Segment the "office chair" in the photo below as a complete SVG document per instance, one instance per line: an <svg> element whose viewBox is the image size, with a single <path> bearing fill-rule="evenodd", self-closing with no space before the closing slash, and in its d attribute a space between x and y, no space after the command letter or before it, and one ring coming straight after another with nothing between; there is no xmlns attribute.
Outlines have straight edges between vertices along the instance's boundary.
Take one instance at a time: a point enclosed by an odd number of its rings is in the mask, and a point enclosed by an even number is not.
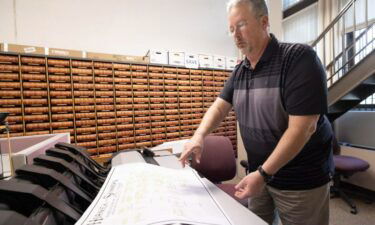
<svg viewBox="0 0 375 225"><path fill-rule="evenodd" d="M345 192L341 184L341 177L347 178L355 173L360 172L366 171L369 167L369 163L363 160L356 157L350 156L340 155L341 151L341 148L337 141L336 137L333 137L333 158L335 167L333 179L333 184L331 187L331 191L332 197L341 197L351 208L351 213L356 215L358 211L356 206L352 200L348 196Z"/></svg>
<svg viewBox="0 0 375 225"><path fill-rule="evenodd" d="M207 136L204 140L204 144L203 151L201 156L200 163L195 162L195 160L192 160L191 166L195 169L202 175L215 184L222 190L235 199L240 203L246 207L247 207L248 203L248 199L239 199L234 195L235 191L235 184L222 183L220 182L230 180L235 177L236 173L236 161L233 149L233 146L229 138L222 136Z"/></svg>

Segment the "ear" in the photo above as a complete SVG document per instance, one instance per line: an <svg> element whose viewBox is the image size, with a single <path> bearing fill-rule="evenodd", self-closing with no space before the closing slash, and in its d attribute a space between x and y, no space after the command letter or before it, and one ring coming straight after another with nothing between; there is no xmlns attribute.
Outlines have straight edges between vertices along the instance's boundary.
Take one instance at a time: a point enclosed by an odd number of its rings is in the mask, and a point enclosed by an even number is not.
<svg viewBox="0 0 375 225"><path fill-rule="evenodd" d="M263 28L264 29L268 29L269 25L269 20L268 16L262 16L260 19L261 24Z"/></svg>

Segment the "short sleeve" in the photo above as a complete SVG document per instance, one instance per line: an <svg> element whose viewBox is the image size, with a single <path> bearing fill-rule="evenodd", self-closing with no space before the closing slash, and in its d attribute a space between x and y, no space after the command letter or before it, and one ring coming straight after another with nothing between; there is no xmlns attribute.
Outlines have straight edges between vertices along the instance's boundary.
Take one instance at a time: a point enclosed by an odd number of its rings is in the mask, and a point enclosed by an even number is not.
<svg viewBox="0 0 375 225"><path fill-rule="evenodd" d="M283 93L286 111L292 115L304 115L323 114L327 113L327 95L326 76L325 71L318 57L312 48L307 48L297 60L292 64L287 73L285 78L284 95Z"/></svg>
<svg viewBox="0 0 375 225"><path fill-rule="evenodd" d="M238 71L235 69L232 73L231 75L225 83L224 87L221 91L218 97L219 97L232 105L233 105L233 99L234 87L234 83L235 71Z"/></svg>

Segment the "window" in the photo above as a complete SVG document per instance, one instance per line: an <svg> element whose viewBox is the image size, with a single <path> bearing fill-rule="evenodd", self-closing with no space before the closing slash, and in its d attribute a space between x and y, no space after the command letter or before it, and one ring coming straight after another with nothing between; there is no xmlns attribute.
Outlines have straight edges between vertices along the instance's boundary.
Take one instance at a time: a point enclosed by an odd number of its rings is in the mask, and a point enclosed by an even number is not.
<svg viewBox="0 0 375 225"><path fill-rule="evenodd" d="M284 19L282 23L284 36L283 40L286 42L293 42L304 43L308 44L315 40L318 34L318 6L316 3Z"/></svg>
<svg viewBox="0 0 375 225"><path fill-rule="evenodd" d="M375 105L375 94L374 94L370 96L361 102L360 104L365 105Z"/></svg>
<svg viewBox="0 0 375 225"><path fill-rule="evenodd" d="M354 58L354 64L356 64L375 49L375 40L374 42L375 34L375 30L374 26L370 26L368 29L364 28L359 30L354 31L354 36L356 41L355 44L355 52L356 54Z"/></svg>
<svg viewBox="0 0 375 225"><path fill-rule="evenodd" d="M283 0L283 10L284 10L291 7L292 6L296 4L301 1L303 0Z"/></svg>
<svg viewBox="0 0 375 225"><path fill-rule="evenodd" d="M375 30L374 26L375 18L375 10L369 10L375 8L375 1L371 0L356 0L345 13L343 17L339 20L339 31L338 35L342 35L344 39L345 47L346 48L344 57L343 61L347 64L344 68L344 72L348 69L355 65L359 62L366 56L374 50L375 46ZM350 0L340 0L339 5L340 9L344 8ZM338 46L340 51L341 51L342 47ZM366 105L365 101L361 103Z"/></svg>
<svg viewBox="0 0 375 225"><path fill-rule="evenodd" d="M345 22L345 32L351 32L357 30L362 29L366 27L370 24L375 22L375 10L375 1L373 0L356 0L353 5L349 8L344 17ZM339 5L341 10L350 0L340 0L340 4ZM366 8L366 4L367 6L367 11Z"/></svg>
<svg viewBox="0 0 375 225"><path fill-rule="evenodd" d="M352 110L361 111L375 111L375 94L371 95L360 103L360 104L356 106L357 107Z"/></svg>

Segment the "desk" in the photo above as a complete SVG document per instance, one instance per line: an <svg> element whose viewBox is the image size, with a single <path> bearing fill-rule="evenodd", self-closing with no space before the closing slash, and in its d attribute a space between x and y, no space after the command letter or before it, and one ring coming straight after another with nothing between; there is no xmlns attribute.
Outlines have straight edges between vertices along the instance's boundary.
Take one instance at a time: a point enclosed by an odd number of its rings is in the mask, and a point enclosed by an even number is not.
<svg viewBox="0 0 375 225"><path fill-rule="evenodd" d="M207 185L216 201L220 204L223 210L235 225L266 225L267 223L265 222L249 210L243 206L234 199L217 187L207 179L203 178L203 182ZM137 152L124 152L119 154L112 159L112 166L120 165L126 163L145 162L141 155ZM168 168L183 169L181 165L176 156L171 154L154 158L160 166L166 167Z"/></svg>
<svg viewBox="0 0 375 225"><path fill-rule="evenodd" d="M10 137L10 143L12 151L12 158L14 170L15 170L27 164L32 164L34 158L41 154L44 154L47 149L54 147L55 143L62 142L70 143L70 133L60 133L58 134L54 134L36 135L30 136ZM5 176L10 176L11 172L10 161L8 153L9 149L8 140L7 138L0 138L0 144L1 152L3 152L2 158L2 162L0 162L3 166L3 172Z"/></svg>

